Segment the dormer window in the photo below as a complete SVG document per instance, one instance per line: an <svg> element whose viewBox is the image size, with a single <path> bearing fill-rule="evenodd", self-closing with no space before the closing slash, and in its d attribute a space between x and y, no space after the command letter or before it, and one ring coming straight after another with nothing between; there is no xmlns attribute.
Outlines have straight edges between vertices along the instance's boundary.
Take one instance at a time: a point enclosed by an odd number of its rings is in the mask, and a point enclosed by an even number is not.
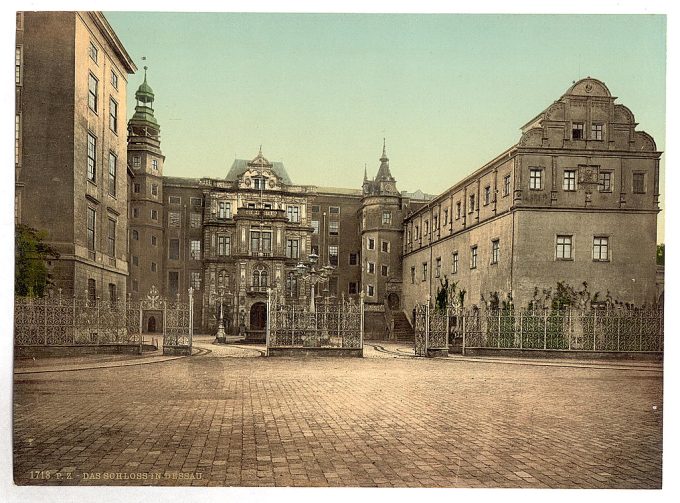
<svg viewBox="0 0 680 503"><path fill-rule="evenodd" d="M264 190L265 188L266 182L266 178L262 177L254 177L253 180L252 178L253 182L254 189L259 190Z"/></svg>

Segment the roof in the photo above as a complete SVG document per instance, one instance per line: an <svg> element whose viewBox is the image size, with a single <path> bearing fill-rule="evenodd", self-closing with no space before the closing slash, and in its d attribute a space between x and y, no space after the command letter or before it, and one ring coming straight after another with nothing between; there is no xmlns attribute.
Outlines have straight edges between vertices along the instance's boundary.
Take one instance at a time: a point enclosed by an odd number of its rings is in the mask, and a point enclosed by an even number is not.
<svg viewBox="0 0 680 503"><path fill-rule="evenodd" d="M247 164L252 161L241 159L235 159L225 179L228 181L234 181L249 169L252 167ZM291 185L293 183L288 175L282 162L271 162L271 168L274 173L284 184Z"/></svg>
<svg viewBox="0 0 680 503"><path fill-rule="evenodd" d="M316 187L317 193L322 194L336 194L343 195L362 196L362 190L358 189L345 188L331 187Z"/></svg>

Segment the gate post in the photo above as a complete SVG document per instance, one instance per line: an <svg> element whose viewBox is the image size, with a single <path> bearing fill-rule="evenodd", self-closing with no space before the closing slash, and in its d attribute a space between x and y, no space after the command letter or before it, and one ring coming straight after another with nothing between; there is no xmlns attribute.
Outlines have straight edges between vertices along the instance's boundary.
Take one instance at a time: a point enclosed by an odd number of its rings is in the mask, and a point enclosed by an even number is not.
<svg viewBox="0 0 680 503"><path fill-rule="evenodd" d="M268 352L270 344L270 333L271 327L270 329L271 319L271 292L272 294L271 288L267 288L267 297L266 320L266 356L268 356Z"/></svg>
<svg viewBox="0 0 680 503"><path fill-rule="evenodd" d="M431 298L429 294L427 297L426 311L425 330L425 356L427 357L429 354L429 343L430 321L430 300Z"/></svg>
<svg viewBox="0 0 680 503"><path fill-rule="evenodd" d="M462 347L461 352L462 356L465 356L466 336L466 316L467 318L465 311L461 308L460 314L462 319Z"/></svg>
<svg viewBox="0 0 680 503"><path fill-rule="evenodd" d="M193 287L188 288L189 302L189 355L192 354L193 334L194 310Z"/></svg>
<svg viewBox="0 0 680 503"><path fill-rule="evenodd" d="M364 338L364 300L365 294L362 288L360 295L360 347L363 352Z"/></svg>

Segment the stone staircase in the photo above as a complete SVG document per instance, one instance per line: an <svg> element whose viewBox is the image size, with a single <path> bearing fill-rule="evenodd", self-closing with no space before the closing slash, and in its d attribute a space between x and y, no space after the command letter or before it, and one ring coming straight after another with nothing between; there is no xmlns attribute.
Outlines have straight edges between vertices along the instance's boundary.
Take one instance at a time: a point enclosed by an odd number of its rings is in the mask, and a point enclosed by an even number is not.
<svg viewBox="0 0 680 503"><path fill-rule="evenodd" d="M397 341L404 342L414 342L414 331L409 322L405 314L401 311L393 311L392 313L394 320L394 334Z"/></svg>

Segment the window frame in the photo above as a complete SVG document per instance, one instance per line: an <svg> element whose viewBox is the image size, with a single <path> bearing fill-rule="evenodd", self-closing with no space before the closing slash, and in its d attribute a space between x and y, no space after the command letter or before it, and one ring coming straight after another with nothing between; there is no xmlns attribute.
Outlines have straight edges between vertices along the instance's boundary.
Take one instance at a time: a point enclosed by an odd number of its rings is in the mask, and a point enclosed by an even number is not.
<svg viewBox="0 0 680 503"><path fill-rule="evenodd" d="M596 141L604 141L604 123L600 122L592 122L591 125L591 134L590 139Z"/></svg>
<svg viewBox="0 0 680 503"><path fill-rule="evenodd" d="M115 218L108 217L107 228L107 254L111 257L115 258L116 254L116 228L117 222Z"/></svg>
<svg viewBox="0 0 680 503"><path fill-rule="evenodd" d="M470 269L477 269L478 249L478 245L474 245L470 247Z"/></svg>
<svg viewBox="0 0 680 503"><path fill-rule="evenodd" d="M189 254L190 260L194 260L201 261L201 240L189 239Z"/></svg>
<svg viewBox="0 0 680 503"><path fill-rule="evenodd" d="M382 225L391 225L392 221L392 212L388 210L383 210L382 215Z"/></svg>
<svg viewBox="0 0 680 503"><path fill-rule="evenodd" d="M87 179L92 182L96 184L97 166L96 152L97 148L97 137L89 131L87 134Z"/></svg>
<svg viewBox="0 0 680 503"><path fill-rule="evenodd" d="M603 193L612 193L612 187L613 171L609 171L605 170L598 173L598 192ZM604 175L607 175L607 184L604 183Z"/></svg>
<svg viewBox="0 0 680 503"><path fill-rule="evenodd" d="M87 220L86 224L87 238L87 247L89 254L93 255L96 251L96 223L97 209L91 206L87 206ZM92 255L90 258L94 258Z"/></svg>
<svg viewBox="0 0 680 503"><path fill-rule="evenodd" d="M118 102L110 95L109 108L109 129L117 135L118 133L117 126L118 128Z"/></svg>
<svg viewBox="0 0 680 503"><path fill-rule="evenodd" d="M334 266L334 267L338 265L339 261L339 246L337 245L329 245L328 249L328 253L329 265Z"/></svg>
<svg viewBox="0 0 680 503"><path fill-rule="evenodd" d="M453 253L452 251L452 274L457 274L459 270L459 253L458 251L454 251Z"/></svg>
<svg viewBox="0 0 680 503"><path fill-rule="evenodd" d="M609 235L593 235L592 258L593 262L610 262L610 250ZM605 252L605 258L602 258L602 252L603 248ZM598 251L598 255L596 258L596 248ZM595 242L599 240L599 244ZM604 243L601 242L604 241Z"/></svg>
<svg viewBox="0 0 680 503"><path fill-rule="evenodd" d="M647 192L646 187L646 172L633 172L631 178L632 187L631 188L633 194L644 194ZM641 187L636 186L636 177L641 177Z"/></svg>
<svg viewBox="0 0 680 503"><path fill-rule="evenodd" d="M571 129L571 140L585 140L585 126L584 122L577 121L573 121ZM578 134L574 133L578 132Z"/></svg>
<svg viewBox="0 0 680 503"><path fill-rule="evenodd" d="M287 238L286 241L286 257L293 259L300 259L300 240L297 238Z"/></svg>
<svg viewBox="0 0 680 503"><path fill-rule="evenodd" d="M493 239L491 242L491 256L490 265L494 265L498 264L499 260L500 248L500 239Z"/></svg>
<svg viewBox="0 0 680 503"><path fill-rule="evenodd" d="M99 80L90 72L88 72L88 108L96 114L98 113L98 90ZM94 85L94 91L93 88L93 83Z"/></svg>
<svg viewBox="0 0 680 503"><path fill-rule="evenodd" d="M509 174L504 176L503 197L507 197L510 193L511 185L511 175Z"/></svg>
<svg viewBox="0 0 680 503"><path fill-rule="evenodd" d="M88 55L93 62L98 65L98 56L99 48L95 45L93 41L90 40L89 43L88 51Z"/></svg>
<svg viewBox="0 0 680 503"><path fill-rule="evenodd" d="M543 173L544 169L537 167L529 167L529 190L543 190ZM535 182L538 181L538 184Z"/></svg>
<svg viewBox="0 0 680 503"><path fill-rule="evenodd" d="M116 197L117 193L117 161L118 159L116 154L110 151L109 154L108 179L108 192L111 197Z"/></svg>
<svg viewBox="0 0 680 503"><path fill-rule="evenodd" d="M577 184L576 169L564 169L563 171L562 186L562 190L566 192L575 192L577 189Z"/></svg>
<svg viewBox="0 0 680 503"><path fill-rule="evenodd" d="M555 240L555 260L560 261L574 261L574 242L573 235L567 234L557 234ZM565 251L568 250L569 252L568 256L565 256Z"/></svg>

